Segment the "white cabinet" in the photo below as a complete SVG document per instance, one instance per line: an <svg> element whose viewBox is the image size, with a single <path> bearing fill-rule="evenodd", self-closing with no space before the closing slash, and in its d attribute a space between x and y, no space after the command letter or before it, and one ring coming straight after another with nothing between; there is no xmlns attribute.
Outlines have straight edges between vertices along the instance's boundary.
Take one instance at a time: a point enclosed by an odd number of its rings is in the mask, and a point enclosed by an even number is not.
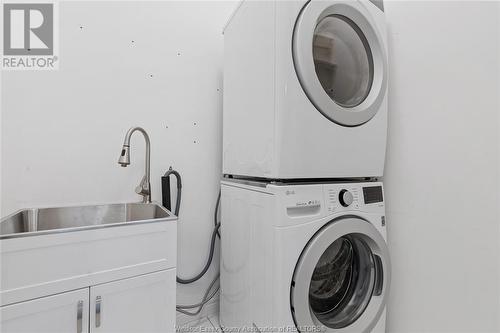
<svg viewBox="0 0 500 333"><path fill-rule="evenodd" d="M134 332L175 332L175 287L175 270L168 270L94 286L90 288L90 332L103 333L114 332L119 333Z"/></svg>
<svg viewBox="0 0 500 333"><path fill-rule="evenodd" d="M0 333L22 332L27 333L75 333L175 332L176 246L176 218L170 215L166 218L122 223L95 228L47 233L41 233L35 236L0 238Z"/></svg>
<svg viewBox="0 0 500 333"><path fill-rule="evenodd" d="M6 306L0 308L0 329L1 333L28 332L60 333L75 332L87 333L89 327L88 323L89 317L89 289L86 288L78 290L64 293Z"/></svg>
<svg viewBox="0 0 500 333"><path fill-rule="evenodd" d="M36 332L53 333L96 333L157 332L175 332L175 283L176 269L171 269L110 282L60 294L0 307L0 333L32 333Z"/></svg>

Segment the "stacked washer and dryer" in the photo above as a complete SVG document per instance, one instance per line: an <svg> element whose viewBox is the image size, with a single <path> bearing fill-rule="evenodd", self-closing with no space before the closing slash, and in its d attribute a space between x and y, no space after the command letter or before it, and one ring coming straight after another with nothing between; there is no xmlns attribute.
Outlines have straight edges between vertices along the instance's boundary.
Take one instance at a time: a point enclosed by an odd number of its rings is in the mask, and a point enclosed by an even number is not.
<svg viewBox="0 0 500 333"><path fill-rule="evenodd" d="M382 1L338 1L334 0L286 1L246 1L240 3L224 31L225 47L223 137L223 172L221 208L221 276L220 321L224 329L269 332L297 331L350 332L385 332L385 308L390 282L390 264L387 246L383 185L379 178L383 175L386 145L387 119L387 48L385 20Z"/></svg>

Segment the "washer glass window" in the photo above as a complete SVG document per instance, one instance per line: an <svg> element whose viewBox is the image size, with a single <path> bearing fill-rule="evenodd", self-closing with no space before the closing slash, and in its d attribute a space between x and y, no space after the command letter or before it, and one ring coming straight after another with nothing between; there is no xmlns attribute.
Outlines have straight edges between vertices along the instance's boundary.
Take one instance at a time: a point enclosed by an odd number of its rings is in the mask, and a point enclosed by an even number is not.
<svg viewBox="0 0 500 333"><path fill-rule="evenodd" d="M334 241L324 252L318 261L312 275L309 287L309 303L311 313L326 327L337 329L349 326L361 316L368 305L373 293L375 282L375 263L370 248L362 238L355 234L348 234Z"/></svg>
<svg viewBox="0 0 500 333"><path fill-rule="evenodd" d="M315 28L313 40L313 56L316 74L324 90L333 101L342 107L351 108L361 104L369 94L373 79L373 57L367 39L357 25L347 17L340 15L329 15L322 19Z"/></svg>

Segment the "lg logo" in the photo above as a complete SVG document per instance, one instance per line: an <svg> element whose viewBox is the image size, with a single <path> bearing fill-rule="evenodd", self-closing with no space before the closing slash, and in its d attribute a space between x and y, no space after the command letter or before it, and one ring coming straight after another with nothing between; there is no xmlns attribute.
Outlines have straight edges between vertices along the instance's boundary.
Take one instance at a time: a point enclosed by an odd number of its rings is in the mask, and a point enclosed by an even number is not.
<svg viewBox="0 0 500 333"><path fill-rule="evenodd" d="M4 51L4 55L54 55L54 11L53 4L29 3L20 3L18 4L4 4L3 12L4 32L3 40Z"/></svg>

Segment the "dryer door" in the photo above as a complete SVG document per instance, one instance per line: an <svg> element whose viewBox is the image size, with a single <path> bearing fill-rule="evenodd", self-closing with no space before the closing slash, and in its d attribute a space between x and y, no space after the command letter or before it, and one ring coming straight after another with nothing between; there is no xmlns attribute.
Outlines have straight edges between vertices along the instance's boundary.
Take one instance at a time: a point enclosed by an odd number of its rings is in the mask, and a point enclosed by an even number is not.
<svg viewBox="0 0 500 333"><path fill-rule="evenodd" d="M318 231L306 246L296 266L291 287L291 309L297 329L301 332L319 331L332 332L339 330L343 332L369 332L377 323L384 309L390 281L390 266L389 257L385 241L382 236L372 224L360 218L350 216L334 220Z"/></svg>
<svg viewBox="0 0 500 333"><path fill-rule="evenodd" d="M311 0L303 8L297 20L294 31L293 44L293 56L295 68L302 87L309 99L322 114L335 123L346 126L357 126L367 122L377 113L385 96L387 83L387 62L384 41L376 27L373 17L365 6L360 1L319 1ZM376 10L380 10L369 2L365 5L374 6Z"/></svg>

